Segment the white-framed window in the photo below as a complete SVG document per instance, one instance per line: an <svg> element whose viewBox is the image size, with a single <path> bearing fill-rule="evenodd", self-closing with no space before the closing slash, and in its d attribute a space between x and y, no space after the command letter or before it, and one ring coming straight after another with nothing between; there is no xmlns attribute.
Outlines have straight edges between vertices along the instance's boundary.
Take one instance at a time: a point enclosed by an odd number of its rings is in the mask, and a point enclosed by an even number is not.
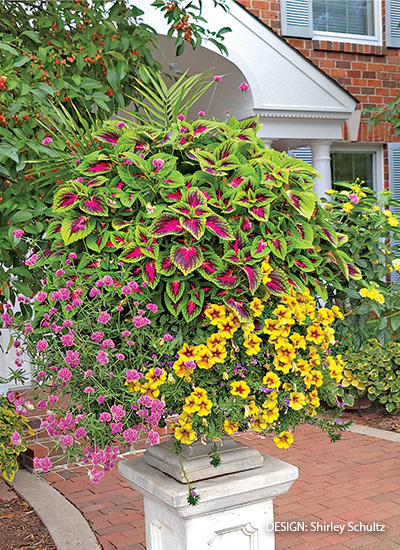
<svg viewBox="0 0 400 550"><path fill-rule="evenodd" d="M282 31L283 36L308 38L319 40L376 45L382 45L382 0L281 0L281 9ZM390 28L395 29L400 21L400 0L387 0L387 16ZM389 44L387 39L387 45L398 46L395 44Z"/></svg>
<svg viewBox="0 0 400 550"><path fill-rule="evenodd" d="M374 144L348 144L338 143L331 146L331 164L332 186L341 182L353 183L357 178L365 182L366 185L378 192L384 190L384 167L383 150L382 146ZM310 147L302 147L301 148L288 151L290 155L305 161L312 165L312 152Z"/></svg>

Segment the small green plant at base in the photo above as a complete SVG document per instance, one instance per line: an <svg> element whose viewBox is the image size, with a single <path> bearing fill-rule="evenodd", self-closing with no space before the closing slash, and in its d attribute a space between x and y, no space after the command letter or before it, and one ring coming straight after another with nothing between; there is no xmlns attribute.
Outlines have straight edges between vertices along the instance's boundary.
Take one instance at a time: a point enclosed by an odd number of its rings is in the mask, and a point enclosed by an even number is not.
<svg viewBox="0 0 400 550"><path fill-rule="evenodd" d="M26 450L25 432L32 436L34 433L28 422L27 418L17 411L15 405L11 403L4 397L0 397L0 471L3 477L8 481L12 481L18 469L18 465L17 458L21 452Z"/></svg>

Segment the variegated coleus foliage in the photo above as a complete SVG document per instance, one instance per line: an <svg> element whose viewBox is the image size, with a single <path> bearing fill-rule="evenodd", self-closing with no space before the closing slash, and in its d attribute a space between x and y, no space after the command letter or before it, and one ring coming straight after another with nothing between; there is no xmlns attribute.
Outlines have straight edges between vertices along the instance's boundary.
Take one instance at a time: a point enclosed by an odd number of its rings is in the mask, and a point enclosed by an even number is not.
<svg viewBox="0 0 400 550"><path fill-rule="evenodd" d="M335 232L329 221L329 213L321 207L313 190L315 171L311 166L286 154L266 148L257 135L258 121L255 117L240 122L232 118L227 124L210 120L178 121L167 131L109 123L98 137L102 142L102 149L81 160L72 179L56 191L53 209L56 217L47 233L54 241L52 254L62 255L66 247L80 252L80 269L103 261L108 269L129 269L158 291L163 306L177 317L181 312L188 322L199 315L206 301L225 302L245 321L249 316L248 302L256 295L285 294L290 284L313 289L325 299L325 283L340 286L340 273L346 278L360 278L360 272L340 248L346 237ZM266 257L273 270L263 281L261 264Z"/></svg>

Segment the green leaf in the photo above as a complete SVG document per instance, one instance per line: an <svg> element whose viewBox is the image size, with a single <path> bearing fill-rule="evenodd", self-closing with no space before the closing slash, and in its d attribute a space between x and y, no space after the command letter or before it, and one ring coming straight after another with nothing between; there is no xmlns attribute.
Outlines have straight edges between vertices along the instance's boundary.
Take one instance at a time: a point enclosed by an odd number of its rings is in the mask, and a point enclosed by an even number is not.
<svg viewBox="0 0 400 550"><path fill-rule="evenodd" d="M39 44L43 43L41 41L38 33L34 31L30 30L20 33L23 35L27 36L37 43Z"/></svg>
<svg viewBox="0 0 400 550"><path fill-rule="evenodd" d="M18 223L27 221L31 219L32 217L32 212L27 210L20 210L13 215L13 219L14 223Z"/></svg>
<svg viewBox="0 0 400 550"><path fill-rule="evenodd" d="M116 68L112 68L107 71L107 79L113 91L117 91L120 81L117 69Z"/></svg>
<svg viewBox="0 0 400 550"><path fill-rule="evenodd" d="M13 55L18 55L18 51L16 49L12 47L8 44L1 42L0 43L0 49L1 49L10 53Z"/></svg>
<svg viewBox="0 0 400 550"><path fill-rule="evenodd" d="M14 281L13 280L12 285L17 291L18 292L26 296L31 296L32 294L32 289L26 284L20 281Z"/></svg>

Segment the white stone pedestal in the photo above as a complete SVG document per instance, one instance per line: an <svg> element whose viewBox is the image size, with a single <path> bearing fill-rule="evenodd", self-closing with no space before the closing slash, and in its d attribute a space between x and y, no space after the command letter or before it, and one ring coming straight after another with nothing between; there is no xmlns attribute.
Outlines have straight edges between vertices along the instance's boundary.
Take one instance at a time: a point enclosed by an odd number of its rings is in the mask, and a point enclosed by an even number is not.
<svg viewBox="0 0 400 550"><path fill-rule="evenodd" d="M275 546L273 524L273 498L288 491L298 476L298 468L279 460L262 454L264 461L262 466L251 470L228 474L196 482L195 489L200 496L199 502L195 506L187 504L188 486L182 483L146 463L143 458L133 459L119 463L119 471L135 489L139 490L144 496L147 550L273 550Z"/></svg>

